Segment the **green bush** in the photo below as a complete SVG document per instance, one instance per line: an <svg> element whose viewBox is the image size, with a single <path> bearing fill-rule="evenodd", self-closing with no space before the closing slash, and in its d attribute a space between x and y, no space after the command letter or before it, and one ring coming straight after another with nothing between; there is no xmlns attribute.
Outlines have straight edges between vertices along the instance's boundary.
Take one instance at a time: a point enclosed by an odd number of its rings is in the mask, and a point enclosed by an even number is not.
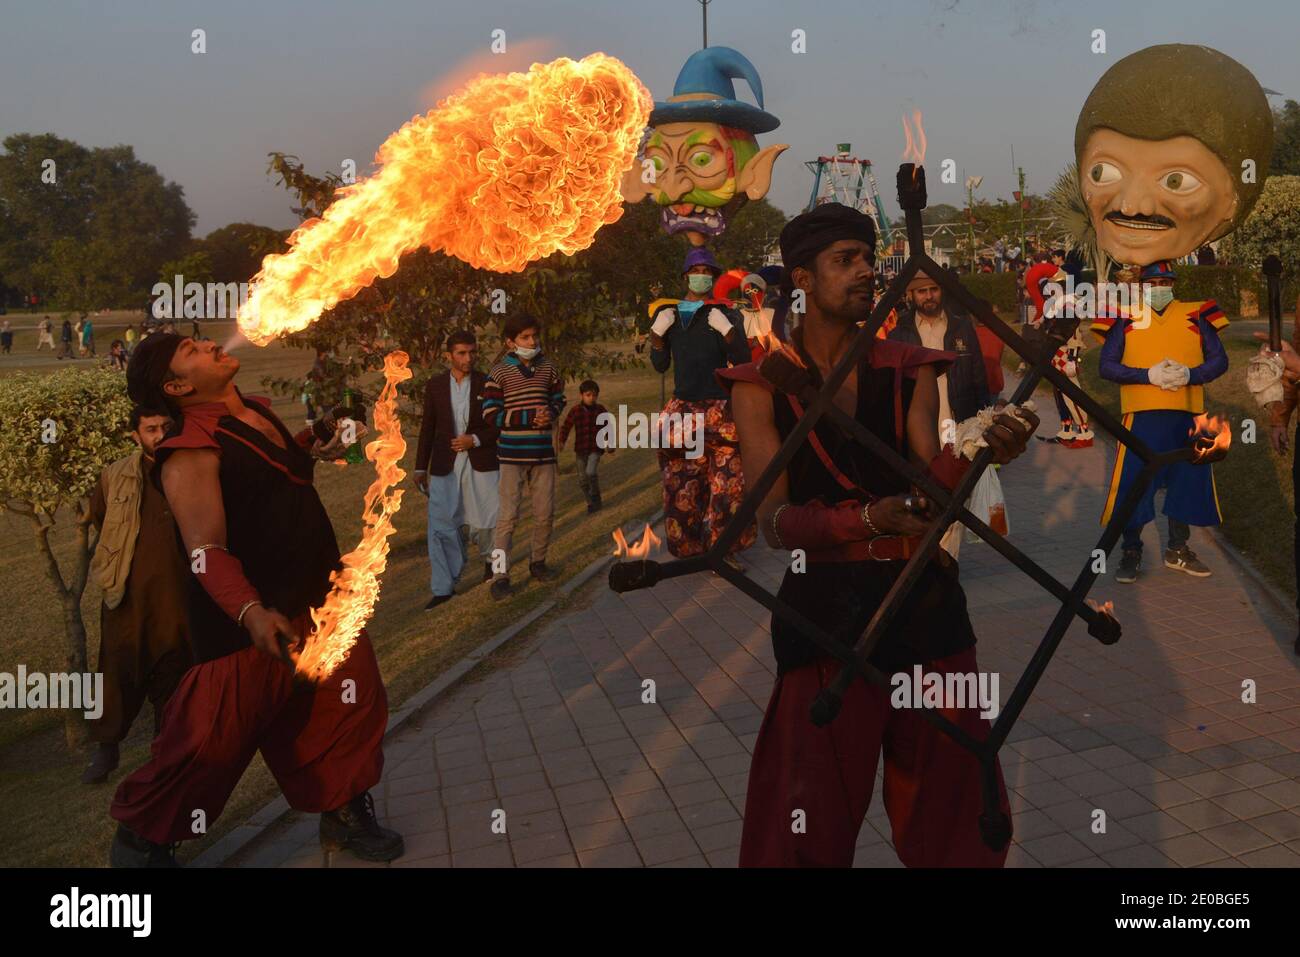
<svg viewBox="0 0 1300 957"><path fill-rule="evenodd" d="M1261 317L1267 317L1266 282L1260 270L1234 265L1220 265L1210 266L1185 265L1176 267L1178 275L1175 285L1175 298L1184 301L1196 301L1214 299L1229 317L1241 314L1243 289L1253 294ZM1293 311L1300 286L1295 276L1283 274L1282 305L1284 314Z"/></svg>

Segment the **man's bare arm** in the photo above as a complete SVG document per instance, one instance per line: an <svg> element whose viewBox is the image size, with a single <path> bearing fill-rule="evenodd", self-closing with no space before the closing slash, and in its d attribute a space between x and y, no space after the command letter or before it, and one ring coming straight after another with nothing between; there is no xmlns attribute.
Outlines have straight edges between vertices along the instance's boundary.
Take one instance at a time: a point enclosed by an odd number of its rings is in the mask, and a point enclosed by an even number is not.
<svg viewBox="0 0 1300 957"><path fill-rule="evenodd" d="M771 395L758 384L737 381L732 388L732 410L739 438L742 467L746 487L752 487L777 453L781 444L774 417ZM768 546L774 548L783 547L773 536L771 518L777 508L788 502L789 489L787 474L783 471L765 497L757 512L758 525Z"/></svg>
<svg viewBox="0 0 1300 957"><path fill-rule="evenodd" d="M926 467L940 450L938 442L938 423L939 401L937 377L933 365L918 366L913 394L908 413L907 426L908 441L911 460Z"/></svg>
<svg viewBox="0 0 1300 957"><path fill-rule="evenodd" d="M216 452L205 449L181 449L172 453L163 464L162 479L163 490L188 552L205 545L226 545L226 524L219 475L220 458Z"/></svg>

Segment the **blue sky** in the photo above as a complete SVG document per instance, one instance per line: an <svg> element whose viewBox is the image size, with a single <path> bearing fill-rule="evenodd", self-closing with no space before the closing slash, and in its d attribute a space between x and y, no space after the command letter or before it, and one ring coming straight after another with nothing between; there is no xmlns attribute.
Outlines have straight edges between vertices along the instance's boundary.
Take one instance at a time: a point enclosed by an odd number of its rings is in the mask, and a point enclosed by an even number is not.
<svg viewBox="0 0 1300 957"><path fill-rule="evenodd" d="M493 29L506 30L507 54L489 60L505 69L525 68L531 61L600 50L623 59L659 99L668 96L683 60L701 44L698 0L473 0L313 0L210 0L119 0L115 3L0 0L0 134L49 131L88 145L131 144L140 157L180 184L198 217L197 235L237 220L286 228L296 223L287 194L265 175L266 154L273 149L299 154L313 172L354 159L363 173L386 135L429 107L471 60L487 58ZM917 107L925 113L931 202L964 203L961 181L967 173L985 176L981 197L1007 196L1014 187L1011 147L1032 191L1045 191L1072 157L1072 133L1078 110L1094 82L1115 59L1154 42L1205 42L1245 63L1266 87L1300 100L1300 58L1295 55L1300 9L1292 0L1069 2L1047 0L826 0L712 0L709 44L734 46L756 63L764 85L767 107L783 124L759 142L792 144L777 163L770 199L789 214L806 204L812 179L802 162L845 141L874 162L882 190L888 192L904 145L901 116ZM959 185L939 184L937 164L946 157L957 163ZM191 30L206 30L207 54L191 53ZM791 31L806 30L807 53L791 53ZM1089 50L1094 29L1106 30L1107 53Z"/></svg>

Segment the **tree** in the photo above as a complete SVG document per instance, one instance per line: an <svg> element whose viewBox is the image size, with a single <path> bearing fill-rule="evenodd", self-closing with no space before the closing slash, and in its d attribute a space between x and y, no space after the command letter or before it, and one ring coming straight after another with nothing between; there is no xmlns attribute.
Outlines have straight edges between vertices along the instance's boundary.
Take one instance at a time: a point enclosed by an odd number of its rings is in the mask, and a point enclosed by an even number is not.
<svg viewBox="0 0 1300 957"><path fill-rule="evenodd" d="M94 546L88 498L103 469L134 448L125 430L131 407L121 375L105 368L93 369L67 369L41 376L20 372L7 379L0 398L0 508L29 517L48 578L63 609L67 672L84 673L87 669L86 631L80 608ZM49 537L62 515L70 515L75 529L75 552L71 569L65 573L54 554ZM76 711L67 712L64 731L69 748L75 748L81 740L81 725Z"/></svg>
<svg viewBox="0 0 1300 957"><path fill-rule="evenodd" d="M1284 105L1274 110L1275 141L1271 169L1272 175L1300 175L1300 104L1293 100L1287 100Z"/></svg>
<svg viewBox="0 0 1300 957"><path fill-rule="evenodd" d="M166 181L153 166L136 159L132 147L88 148L50 134L13 134L4 140L5 153L0 154L0 273L5 283L73 310L137 304L146 296L161 263L186 251L195 217L185 202L181 186Z"/></svg>
<svg viewBox="0 0 1300 957"><path fill-rule="evenodd" d="M1273 175L1267 179L1257 204L1245 221L1237 230L1224 238L1219 248L1220 262L1259 268L1265 256L1276 253L1282 261L1285 274L1294 277L1300 269L1300 175Z"/></svg>
<svg viewBox="0 0 1300 957"><path fill-rule="evenodd" d="M763 265L766 255L776 243L788 218L764 198L746 204L731 220L726 231L715 245L713 250L718 261L724 268L745 268L754 272ZM680 262L676 267L680 274Z"/></svg>
<svg viewBox="0 0 1300 957"><path fill-rule="evenodd" d="M210 232L205 238L193 242L192 251L205 253L210 261L210 280L217 283L248 283L261 267L262 260L268 254L285 252L289 230L279 230L248 223L233 223Z"/></svg>

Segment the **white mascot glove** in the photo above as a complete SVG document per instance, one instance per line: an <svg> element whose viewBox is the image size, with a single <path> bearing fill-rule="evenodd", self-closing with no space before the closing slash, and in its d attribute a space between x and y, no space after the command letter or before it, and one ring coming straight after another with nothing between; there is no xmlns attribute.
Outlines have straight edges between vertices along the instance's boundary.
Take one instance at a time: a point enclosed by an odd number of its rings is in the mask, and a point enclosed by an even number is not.
<svg viewBox="0 0 1300 957"><path fill-rule="evenodd" d="M1148 379L1151 384L1163 389L1169 389L1173 374L1170 368L1171 362L1167 357L1147 370Z"/></svg>
<svg viewBox="0 0 1300 957"><path fill-rule="evenodd" d="M651 327L651 332L659 337L663 337L676 320L677 317L675 308L669 307L661 310L657 315Z"/></svg>
<svg viewBox="0 0 1300 957"><path fill-rule="evenodd" d="M721 310L714 308L709 311L708 320L709 326L725 338L734 328L732 323Z"/></svg>
<svg viewBox="0 0 1300 957"><path fill-rule="evenodd" d="M1182 388L1188 385L1190 380L1190 370L1186 365L1170 360L1171 380L1172 384L1166 387L1172 391Z"/></svg>

